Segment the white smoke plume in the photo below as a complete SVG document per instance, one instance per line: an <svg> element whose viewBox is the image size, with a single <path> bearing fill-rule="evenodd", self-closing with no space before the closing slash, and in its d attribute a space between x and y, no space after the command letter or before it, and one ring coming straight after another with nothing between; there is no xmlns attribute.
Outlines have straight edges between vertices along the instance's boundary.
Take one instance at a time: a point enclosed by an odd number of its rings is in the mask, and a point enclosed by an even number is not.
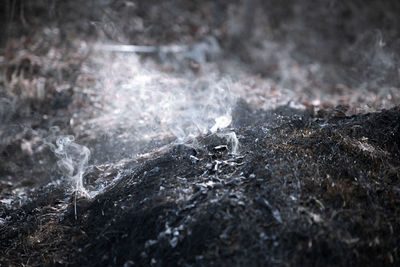
<svg viewBox="0 0 400 267"><path fill-rule="evenodd" d="M86 121L82 119L82 124L74 131L79 135L83 136L104 134L114 144L105 150L130 151L123 156L133 156L137 153L149 152L144 149L138 149L139 145L166 139L179 142L184 142L201 134L214 133L229 126L232 120L231 111L237 99L231 89L233 82L228 78L221 77L216 74L193 75L188 79L189 74L168 73L157 68L151 60L142 62L136 54L100 54L92 60L98 67L98 73L95 74L101 82L93 88L87 88L100 97L96 100L99 104L94 116ZM104 150L105 143L94 149L93 154ZM113 160L119 159L117 155Z"/></svg>
<svg viewBox="0 0 400 267"><path fill-rule="evenodd" d="M74 142L74 136L70 135L61 135L56 138L56 144L48 143L47 144L58 159L57 164L59 168L65 177L69 179L73 187L74 191L82 193L87 193L83 185L83 177L85 170L87 166L90 155L90 150L86 146L80 145Z"/></svg>

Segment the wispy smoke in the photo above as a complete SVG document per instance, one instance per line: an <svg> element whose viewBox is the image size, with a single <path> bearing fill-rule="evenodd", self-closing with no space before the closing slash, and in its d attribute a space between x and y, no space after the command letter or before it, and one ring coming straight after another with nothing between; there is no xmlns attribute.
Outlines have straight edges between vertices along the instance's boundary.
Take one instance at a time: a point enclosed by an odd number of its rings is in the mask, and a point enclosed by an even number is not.
<svg viewBox="0 0 400 267"><path fill-rule="evenodd" d="M115 144L110 150L128 150L126 156L134 155L135 153L144 152L139 145L166 139L179 141L183 142L200 134L211 133L229 126L232 120L231 113L236 100L231 90L232 82L226 78L221 78L216 75L205 75L186 77L181 77L177 74L170 74L156 68L150 61L146 63L140 62L138 57L134 54L116 55L111 56L106 54L98 57L94 60L100 69L96 75L100 75L101 83L95 88L87 89L97 92L101 99L97 101L102 105L96 110L96 114L75 132L84 135L94 131L106 134L109 140ZM103 143L103 147L98 149L99 153L104 147Z"/></svg>
<svg viewBox="0 0 400 267"><path fill-rule="evenodd" d="M225 138L230 146L230 150L231 154L235 155L238 154L239 146L239 141L235 132L233 131L225 131L227 132L223 132L216 134L220 137Z"/></svg>
<svg viewBox="0 0 400 267"><path fill-rule="evenodd" d="M375 30L376 31L371 31L361 34L357 41L344 55L348 60L352 67L351 69L354 74L358 74L359 84L364 87L374 88L378 88L386 86L398 86L399 76L397 63L398 59L396 54L388 47L389 40L385 39L381 31Z"/></svg>
<svg viewBox="0 0 400 267"><path fill-rule="evenodd" d="M51 143L46 143L58 159L57 164L59 168L65 177L69 179L75 191L82 192L86 192L86 191L83 185L83 175L87 166L90 155L90 150L86 146L80 145L74 142L74 136L70 135L61 135L56 138L55 145Z"/></svg>

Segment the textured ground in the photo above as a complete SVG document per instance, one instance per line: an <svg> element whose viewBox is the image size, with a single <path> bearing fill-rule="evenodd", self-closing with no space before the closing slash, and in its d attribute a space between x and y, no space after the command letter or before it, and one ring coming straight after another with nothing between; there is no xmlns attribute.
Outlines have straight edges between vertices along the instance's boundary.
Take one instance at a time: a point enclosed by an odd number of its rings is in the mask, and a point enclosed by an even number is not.
<svg viewBox="0 0 400 267"><path fill-rule="evenodd" d="M99 166L97 179L108 179L120 173L121 177L116 183L90 201L78 196L76 220L73 199L55 184L45 186L28 193L29 201L17 208L2 207L1 241L5 264L38 263L84 265L191 265L262 265L266 264L291 265L370 265L393 264L398 263L399 226L399 168L400 112L398 108L382 112L348 117L316 118L295 110L282 108L268 113L242 114L258 119L246 119L247 125L237 125L234 129L240 139L240 150L235 156L231 154L231 143L221 136L210 135L197 138L196 144L177 145L136 160L126 160L118 165Z"/></svg>
<svg viewBox="0 0 400 267"><path fill-rule="evenodd" d="M0 266L70 266L263 266L267 265L296 266L364 266L399 265L400 225L400 104L398 47L396 1L379 4L351 5L335 3L327 10L323 1L301 5L288 0L283 4L254 2L258 14L252 22L245 13L254 8L241 1L205 1L201 4L170 0L159 4L130 1L48 3L44 1L26 4L22 1L5 1L0 10L2 21L0 32L9 37L0 43ZM98 45L111 43L185 48L183 52L142 55L101 51ZM58 153L54 142L64 135L75 135L75 142L68 154ZM212 134L210 128L221 114L233 118L229 126ZM91 197L75 191L70 179L83 172L83 185ZM72 156L74 169L68 176L67 155ZM84 145L91 151L89 162L84 159Z"/></svg>

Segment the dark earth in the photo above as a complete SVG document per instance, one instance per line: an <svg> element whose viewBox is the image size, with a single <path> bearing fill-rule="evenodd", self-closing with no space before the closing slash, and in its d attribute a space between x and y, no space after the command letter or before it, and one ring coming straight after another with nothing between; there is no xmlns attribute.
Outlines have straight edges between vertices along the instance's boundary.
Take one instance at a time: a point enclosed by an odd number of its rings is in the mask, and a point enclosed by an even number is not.
<svg viewBox="0 0 400 267"><path fill-rule="evenodd" d="M0 96L0 266L387 266L400 266L400 82L398 55L400 40L398 34L400 6L397 1L383 1L378 5L371 1L355 1L350 5L334 1L327 7L324 1L305 1L301 4L291 1L218 1L190 2L174 0L162 1L84 1L34 1L5 0L1 5ZM213 73L231 76L242 85L234 88L237 100L233 106L231 125L214 133L208 132L180 141L170 135L153 137L151 141L118 139L127 128L120 124L111 130L101 129L89 123L108 103L96 72L97 54L94 47L98 42L155 46L194 45L208 36L214 36L222 51L217 57L204 60L182 59L178 56L138 55L140 64L149 64L158 72L191 82ZM92 156L83 176L84 188L100 192L92 198L73 190L57 166L57 158L46 143L56 135L74 134L76 142L90 148ZM294 51L283 48L288 42L295 46ZM232 135L237 137L239 145L236 150ZM318 64L322 70L313 71L312 64ZM388 44L375 47L377 40ZM303 24L297 28L299 13Z"/></svg>

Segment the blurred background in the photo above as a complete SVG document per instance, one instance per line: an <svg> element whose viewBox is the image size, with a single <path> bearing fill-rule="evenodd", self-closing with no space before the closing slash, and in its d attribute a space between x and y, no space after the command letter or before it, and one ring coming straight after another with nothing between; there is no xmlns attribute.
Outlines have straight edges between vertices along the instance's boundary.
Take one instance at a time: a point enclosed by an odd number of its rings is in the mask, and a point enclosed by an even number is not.
<svg viewBox="0 0 400 267"><path fill-rule="evenodd" d="M172 0L156 1L98 0L80 1L34 0L3 0L0 4L0 172L4 183L18 179L32 184L41 179L46 182L56 176L57 168L54 163L54 156L42 146L44 140L52 143L57 135L73 134L78 142L89 147L92 153L91 162L96 164L113 161L147 151L178 138L184 139L211 129L215 119L224 117L229 122L234 104L238 99L253 109L269 110L284 105L307 110L316 117L327 109L344 116L390 108L400 104L399 28L400 24L400 2L396 1L274 0L216 0L194 1Z"/></svg>
<svg viewBox="0 0 400 267"><path fill-rule="evenodd" d="M165 1L115 1L108 0L94 1L66 1L46 0L32 1L6 0L1 2L1 42L3 54L10 48L10 41L23 36L29 39L40 38L45 39L52 33L51 41L58 45L68 45L77 39L141 45L191 44L207 36L214 36L222 47L226 56L237 56L254 72L263 76L279 76L282 68L282 53L289 56L298 63L308 65L312 63L318 64L322 73L326 76L324 81L333 86L337 83L344 83L352 87L362 84L371 87L398 86L399 82L398 64L399 34L399 17L400 5L398 1L357 1L346 2L333 0L329 1L262 1L258 0L236 1L215 0L211 1L181 1L177 0Z"/></svg>

